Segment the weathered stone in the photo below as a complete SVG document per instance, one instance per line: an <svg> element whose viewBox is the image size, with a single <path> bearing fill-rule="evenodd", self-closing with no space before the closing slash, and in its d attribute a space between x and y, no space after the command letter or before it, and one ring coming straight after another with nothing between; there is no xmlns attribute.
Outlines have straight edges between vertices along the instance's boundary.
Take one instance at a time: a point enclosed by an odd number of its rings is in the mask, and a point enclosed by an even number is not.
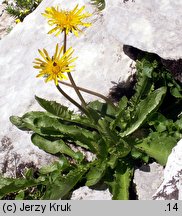
<svg viewBox="0 0 182 216"><path fill-rule="evenodd" d="M173 149L171 154L169 155L168 159L164 172L164 179L161 185L153 196L153 199L158 200L182 200L182 138Z"/></svg>
<svg viewBox="0 0 182 216"><path fill-rule="evenodd" d="M5 4L1 4L1 1L0 3L0 39L1 39L5 36L12 30L13 26L15 26L14 18L9 15L6 11L6 9L5 11L6 6Z"/></svg>
<svg viewBox="0 0 182 216"><path fill-rule="evenodd" d="M139 200L152 200L152 196L155 192L156 190L161 184L163 180L163 167L158 164L154 162L154 163L148 165L144 165L138 169L135 170L134 177L134 182L136 185L136 192Z"/></svg>
<svg viewBox="0 0 182 216"><path fill-rule="evenodd" d="M89 188L86 186L82 187L81 187L73 192L71 198L71 200L110 200L112 199L112 195L109 191L108 189L102 190L93 190Z"/></svg>
<svg viewBox="0 0 182 216"><path fill-rule="evenodd" d="M177 59L182 58L182 49L181 51L182 43L181 37L182 21L182 1L176 0L164 0L160 1L156 0L142 0L128 1L118 0L113 1L107 0L106 1L107 8L104 12L104 22L107 28L111 35L121 43L133 46L145 51L151 52L157 54L163 58L168 59Z"/></svg>

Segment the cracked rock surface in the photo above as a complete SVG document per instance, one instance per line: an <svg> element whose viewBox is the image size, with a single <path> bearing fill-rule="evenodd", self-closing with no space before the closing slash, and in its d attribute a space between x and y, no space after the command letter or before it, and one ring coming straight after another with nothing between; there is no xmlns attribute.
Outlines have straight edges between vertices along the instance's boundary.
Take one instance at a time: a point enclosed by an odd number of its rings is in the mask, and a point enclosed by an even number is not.
<svg viewBox="0 0 182 216"><path fill-rule="evenodd" d="M1 4L1 1L0 4L0 39L1 39L9 33L16 24L15 25L14 18L9 15L6 11L5 9L6 5L5 4Z"/></svg>
<svg viewBox="0 0 182 216"><path fill-rule="evenodd" d="M173 149L171 154L169 155L168 159L164 172L164 179L161 185L153 196L153 199L156 200L182 200L182 138Z"/></svg>
<svg viewBox="0 0 182 216"><path fill-rule="evenodd" d="M164 170L163 172L163 167L155 162L153 163L148 165L144 165L138 169L135 170L134 178L134 182L136 186L136 190L137 194L139 200L152 200L152 196L155 192L156 190L161 184L163 180L163 176Z"/></svg>

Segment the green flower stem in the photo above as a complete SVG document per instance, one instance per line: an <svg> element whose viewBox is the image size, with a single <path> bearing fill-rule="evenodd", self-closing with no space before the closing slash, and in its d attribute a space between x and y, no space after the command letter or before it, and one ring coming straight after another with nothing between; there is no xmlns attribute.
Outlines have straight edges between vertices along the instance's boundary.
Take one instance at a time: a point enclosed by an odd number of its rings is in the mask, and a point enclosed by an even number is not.
<svg viewBox="0 0 182 216"><path fill-rule="evenodd" d="M116 106L112 103L113 102L108 99L108 98L101 94L93 91L91 90L90 90L77 86L77 88L81 91L86 92L86 93L94 95L103 99L104 100L114 108L116 109ZM57 81L60 83L73 88L74 87L70 84L66 82L62 81Z"/></svg>
<svg viewBox="0 0 182 216"><path fill-rule="evenodd" d="M86 103L79 90L76 85L72 76L71 73L67 73L70 81L76 93L80 100L82 105L84 108L85 110L86 108ZM63 53L67 52L66 51L66 43L67 39L66 30L64 30L64 48Z"/></svg>
<svg viewBox="0 0 182 216"><path fill-rule="evenodd" d="M81 111L88 116L90 115L88 114L87 110L86 110L72 98L63 91L59 85L56 85L57 88L59 92L73 104Z"/></svg>

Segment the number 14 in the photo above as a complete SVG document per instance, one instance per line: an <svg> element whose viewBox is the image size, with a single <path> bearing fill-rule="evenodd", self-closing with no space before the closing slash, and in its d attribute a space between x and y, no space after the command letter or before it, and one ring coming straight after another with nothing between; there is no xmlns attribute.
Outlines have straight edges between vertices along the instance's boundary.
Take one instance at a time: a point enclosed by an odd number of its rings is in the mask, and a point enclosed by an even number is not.
<svg viewBox="0 0 182 216"><path fill-rule="evenodd" d="M168 211L175 210L177 211L178 209L177 203L176 203L173 205L170 203L167 204L168 208Z"/></svg>

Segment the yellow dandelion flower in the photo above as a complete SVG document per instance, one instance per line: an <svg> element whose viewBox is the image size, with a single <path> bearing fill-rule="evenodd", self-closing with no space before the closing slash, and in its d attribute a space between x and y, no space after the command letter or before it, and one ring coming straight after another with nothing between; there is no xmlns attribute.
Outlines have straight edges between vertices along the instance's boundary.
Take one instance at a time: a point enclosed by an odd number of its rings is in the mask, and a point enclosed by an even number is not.
<svg viewBox="0 0 182 216"><path fill-rule="evenodd" d="M67 34L70 32L75 34L75 36L78 36L78 33L83 31L78 27L81 26L87 27L91 26L91 23L86 23L82 21L82 20L91 16L91 14L87 13L82 13L85 8L85 6L83 6L80 8L79 9L77 4L76 7L72 10L70 11L62 10L58 7L60 6L54 7L46 8L45 13L41 14L44 16L47 18L48 18L48 24L54 27L48 33L48 34L55 33L56 36L58 36L61 32L66 31L66 35Z"/></svg>
<svg viewBox="0 0 182 216"><path fill-rule="evenodd" d="M63 45L60 49L57 43L54 55L53 54L52 59L49 55L46 49L40 50L38 50L42 58L43 59L35 58L34 65L35 63L34 68L39 69L39 74L35 77L40 77L42 76L46 78L45 82L49 82L48 81L54 80L55 84L58 85L58 79L62 80L67 79L67 75L66 77L65 73L71 72L75 66L70 64L76 60L76 58L72 58L72 55L74 51L71 46L64 54L63 52Z"/></svg>
<svg viewBox="0 0 182 216"><path fill-rule="evenodd" d="M17 24L21 22L20 19L17 19L15 20L16 24Z"/></svg>

